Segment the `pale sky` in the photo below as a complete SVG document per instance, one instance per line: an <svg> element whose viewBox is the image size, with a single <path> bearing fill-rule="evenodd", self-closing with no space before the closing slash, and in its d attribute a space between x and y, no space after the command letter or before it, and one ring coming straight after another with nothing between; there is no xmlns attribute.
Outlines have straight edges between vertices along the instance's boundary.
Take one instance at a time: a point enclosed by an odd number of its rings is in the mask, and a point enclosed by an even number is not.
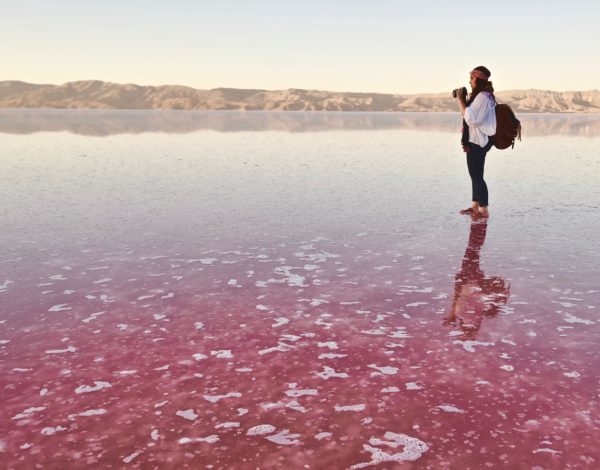
<svg viewBox="0 0 600 470"><path fill-rule="evenodd" d="M518 89L585 90L600 88L600 1L573 0L478 0L437 1L429 0L305 0L301 1L247 0L162 0L0 0L0 80L20 80L36 83L58 83L90 79L146 85L179 84L202 89L221 87L275 89L298 88L343 91L397 93L444 92L468 83L468 71L480 64L490 68L495 90Z"/></svg>

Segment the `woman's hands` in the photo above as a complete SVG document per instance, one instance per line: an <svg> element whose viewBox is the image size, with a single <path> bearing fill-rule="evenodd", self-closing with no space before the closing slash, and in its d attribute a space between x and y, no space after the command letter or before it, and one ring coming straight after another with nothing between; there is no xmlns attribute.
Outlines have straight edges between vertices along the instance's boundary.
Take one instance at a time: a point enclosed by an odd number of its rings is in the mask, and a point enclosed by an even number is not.
<svg viewBox="0 0 600 470"><path fill-rule="evenodd" d="M466 94L464 89L461 90L457 92L456 100L459 106L462 115L464 115L464 113L466 109Z"/></svg>

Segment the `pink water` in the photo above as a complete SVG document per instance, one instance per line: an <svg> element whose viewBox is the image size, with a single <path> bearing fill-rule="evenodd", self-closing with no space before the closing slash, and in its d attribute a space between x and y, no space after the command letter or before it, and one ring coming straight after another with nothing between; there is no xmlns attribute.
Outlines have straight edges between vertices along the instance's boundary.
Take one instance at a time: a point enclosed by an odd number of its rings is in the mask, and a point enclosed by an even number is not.
<svg viewBox="0 0 600 470"><path fill-rule="evenodd" d="M0 330L1 398L0 468L314 468L473 468L577 469L598 467L600 298L598 229L600 141L566 118L531 116L527 122L532 134L513 151L490 152L486 168L492 215L487 223L456 214L470 199L468 178L451 115L414 119L377 115L337 116L331 125L302 113L279 121L271 116L229 113L212 126L205 114L192 114L185 133L147 123L141 134L98 132L98 122L124 123L131 114L83 115L55 111L52 117L28 111L42 122L74 122L102 138L48 129L3 129L0 254ZM137 113L135 122L155 122L157 113ZM229 118L235 132L220 132ZM589 117L585 125L593 130L598 123ZM17 123L23 112L13 111Z"/></svg>

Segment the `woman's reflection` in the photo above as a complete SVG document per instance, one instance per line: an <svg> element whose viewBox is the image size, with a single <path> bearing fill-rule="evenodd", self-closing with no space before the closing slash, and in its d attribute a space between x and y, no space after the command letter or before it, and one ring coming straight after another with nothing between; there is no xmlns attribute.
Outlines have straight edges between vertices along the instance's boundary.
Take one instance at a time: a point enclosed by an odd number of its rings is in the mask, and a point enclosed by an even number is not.
<svg viewBox="0 0 600 470"><path fill-rule="evenodd" d="M461 340L475 340L484 317L494 317L506 303L510 294L510 286L503 278L485 276L480 267L480 251L485 241L487 229L487 219L477 217L472 220L468 244L463 259L461 269L455 276L454 298L450 312L444 323L459 327L463 332Z"/></svg>

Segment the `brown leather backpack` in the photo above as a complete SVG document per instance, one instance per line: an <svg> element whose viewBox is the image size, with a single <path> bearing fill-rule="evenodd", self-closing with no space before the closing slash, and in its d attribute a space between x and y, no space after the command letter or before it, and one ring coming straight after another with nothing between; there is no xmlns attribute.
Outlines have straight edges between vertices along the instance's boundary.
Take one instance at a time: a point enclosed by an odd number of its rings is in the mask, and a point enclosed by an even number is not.
<svg viewBox="0 0 600 470"><path fill-rule="evenodd" d="M496 120L496 134L494 137L494 146L499 149L505 149L509 147L514 148L515 139L521 140L521 124L508 104L497 104L495 108Z"/></svg>

